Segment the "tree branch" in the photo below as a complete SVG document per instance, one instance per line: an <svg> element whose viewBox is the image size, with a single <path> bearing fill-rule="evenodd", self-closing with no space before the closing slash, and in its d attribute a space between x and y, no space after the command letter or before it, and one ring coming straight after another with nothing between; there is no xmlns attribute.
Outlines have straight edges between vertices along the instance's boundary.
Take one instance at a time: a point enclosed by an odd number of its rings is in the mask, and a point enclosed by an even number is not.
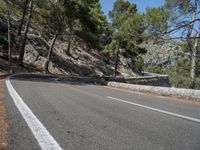
<svg viewBox="0 0 200 150"><path fill-rule="evenodd" d="M162 33L164 34L168 34L180 29L188 26L195 22L199 21L200 23L200 19L198 18L194 20L189 22L189 23L177 26L176 28L169 31Z"/></svg>

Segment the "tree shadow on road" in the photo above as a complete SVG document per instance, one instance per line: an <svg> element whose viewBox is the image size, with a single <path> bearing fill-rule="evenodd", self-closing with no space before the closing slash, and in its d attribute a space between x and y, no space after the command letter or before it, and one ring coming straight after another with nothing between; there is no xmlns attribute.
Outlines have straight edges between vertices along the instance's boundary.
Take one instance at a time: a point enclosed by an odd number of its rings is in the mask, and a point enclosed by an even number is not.
<svg viewBox="0 0 200 150"><path fill-rule="evenodd" d="M88 77L72 76L54 75L46 74L48 75L40 74L19 74L17 75L11 76L10 80L26 81L39 82L54 83L63 84L80 85L82 86L87 85L95 85L93 84L103 85L103 81L101 84L101 79L98 77Z"/></svg>

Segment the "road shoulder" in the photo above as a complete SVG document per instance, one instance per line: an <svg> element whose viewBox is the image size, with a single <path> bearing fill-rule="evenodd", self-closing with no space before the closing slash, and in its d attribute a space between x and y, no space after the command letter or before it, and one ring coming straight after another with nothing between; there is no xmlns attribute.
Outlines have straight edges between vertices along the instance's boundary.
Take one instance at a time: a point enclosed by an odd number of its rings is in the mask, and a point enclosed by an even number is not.
<svg viewBox="0 0 200 150"><path fill-rule="evenodd" d="M20 150L24 149L29 150L36 150L40 149L40 147L37 142L35 138L28 127L25 121L18 110L17 109L11 97L5 84L4 82L4 91L5 97L3 101L4 102L6 118L8 126L7 133L7 147L4 149L15 150Z"/></svg>
<svg viewBox="0 0 200 150"><path fill-rule="evenodd" d="M2 79L0 79L0 149L6 148L7 146L7 135L8 125L6 119L6 113L4 101L5 97L4 86L4 80Z"/></svg>

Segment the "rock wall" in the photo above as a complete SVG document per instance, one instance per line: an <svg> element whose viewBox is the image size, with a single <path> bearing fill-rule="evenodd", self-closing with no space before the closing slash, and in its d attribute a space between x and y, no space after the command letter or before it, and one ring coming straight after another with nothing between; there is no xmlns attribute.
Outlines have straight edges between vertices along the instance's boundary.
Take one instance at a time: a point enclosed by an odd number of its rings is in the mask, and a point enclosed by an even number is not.
<svg viewBox="0 0 200 150"><path fill-rule="evenodd" d="M183 89L179 88L160 87L150 86L138 85L122 83L112 82L108 82L107 85L113 87L118 88L122 88L136 91L143 92L154 93L159 95L168 96L175 96L177 97L191 99L200 100L200 90Z"/></svg>
<svg viewBox="0 0 200 150"><path fill-rule="evenodd" d="M153 76L131 77L105 77L105 80L110 82L111 81L125 83L133 84L142 85L160 86L161 87L169 87L171 86L169 81L169 77L166 75L160 75L158 76Z"/></svg>

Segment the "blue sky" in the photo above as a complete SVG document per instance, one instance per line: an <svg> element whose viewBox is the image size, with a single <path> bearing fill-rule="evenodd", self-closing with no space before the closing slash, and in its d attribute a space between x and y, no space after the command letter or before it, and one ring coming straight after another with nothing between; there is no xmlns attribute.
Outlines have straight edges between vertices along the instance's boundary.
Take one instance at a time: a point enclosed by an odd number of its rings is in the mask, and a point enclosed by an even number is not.
<svg viewBox="0 0 200 150"><path fill-rule="evenodd" d="M137 4L137 8L139 12L145 12L146 8L149 7L158 7L164 4L164 0L128 0L132 3L133 3ZM109 11L113 8L113 3L116 1L114 0L100 0L102 6L103 12L104 10L105 15L107 15Z"/></svg>

